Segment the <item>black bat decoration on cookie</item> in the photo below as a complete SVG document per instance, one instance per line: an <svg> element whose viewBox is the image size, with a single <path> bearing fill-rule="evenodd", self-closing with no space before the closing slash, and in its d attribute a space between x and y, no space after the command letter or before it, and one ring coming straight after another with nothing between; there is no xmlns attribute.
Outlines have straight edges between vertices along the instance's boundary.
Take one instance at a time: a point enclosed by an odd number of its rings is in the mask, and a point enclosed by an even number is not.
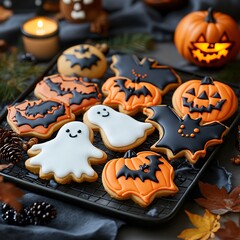
<svg viewBox="0 0 240 240"><path fill-rule="evenodd" d="M72 94L72 96L69 101L70 105L75 104L81 104L81 102L85 99L90 99L92 98L99 99L98 95L98 91L96 86L94 85L88 86L90 87L94 86L95 90L95 91L88 93L79 92L75 89L62 89L61 87L61 83L56 83L52 81L50 80L52 79L46 79L45 82L47 84L51 91L55 91L56 92L58 96L63 96L67 94ZM83 83L77 81L73 81L78 84L83 85ZM87 86L86 86L84 87L89 87Z"/></svg>
<svg viewBox="0 0 240 240"><path fill-rule="evenodd" d="M113 86L115 87L119 87L120 88L119 92L124 92L126 97L125 96L125 101L128 101L130 97L134 95L138 97L140 97L142 95L145 97L149 95L152 97L152 95L150 91L144 86L136 90L134 87L128 87L127 89L125 85L126 79L119 79L114 81L117 83Z"/></svg>
<svg viewBox="0 0 240 240"><path fill-rule="evenodd" d="M149 58L144 58L140 61L135 55L114 55L113 59L116 59L112 63L111 68L116 71L118 76L123 76L130 79L134 79L138 76L141 82L148 82L154 85L163 91L167 85L172 84L179 85L181 81L179 77L171 67L159 65L157 61Z"/></svg>
<svg viewBox="0 0 240 240"><path fill-rule="evenodd" d="M66 61L70 61L71 63L70 67L72 68L73 67L77 65L82 69L80 70L87 69L91 69L91 67L95 65L97 66L98 62L99 61L101 60L97 55L93 54L90 55L90 57L86 57L78 58L76 55L72 54L64 54L65 58L66 56Z"/></svg>
<svg viewBox="0 0 240 240"><path fill-rule="evenodd" d="M17 110L17 109L15 118L18 126L27 125L28 125L32 128L34 128L38 126L42 126L46 128L52 123L56 122L58 117L62 116L65 112L65 108L63 104L61 105L59 105L59 106L56 110L51 113L47 114L49 113L47 112L51 110L47 108L44 110L45 114L41 117L35 119L31 119L27 118L21 114L21 111Z"/></svg>
<svg viewBox="0 0 240 240"><path fill-rule="evenodd" d="M158 183L159 182L157 178L156 177L156 172L162 170L159 168L159 164L163 164L164 163L159 160L159 156L155 155L151 155L146 157L150 162L149 164L144 164L139 166L139 170L133 170L129 169L125 164L119 171L116 177L118 178L122 176L125 176L127 180L129 177L133 179L140 178L143 183L147 179Z"/></svg>
<svg viewBox="0 0 240 240"><path fill-rule="evenodd" d="M181 151L186 150L190 151L193 155L199 151L205 150L205 146L209 141L216 140L221 140L225 131L226 131L227 127L222 124L218 122L214 122L201 125L201 118L193 119L187 114L182 120L171 107L163 105L159 106L147 107L153 111L153 115L148 119L154 122L160 127L161 136L157 143L153 144L157 148L163 148L170 149L174 155Z"/></svg>

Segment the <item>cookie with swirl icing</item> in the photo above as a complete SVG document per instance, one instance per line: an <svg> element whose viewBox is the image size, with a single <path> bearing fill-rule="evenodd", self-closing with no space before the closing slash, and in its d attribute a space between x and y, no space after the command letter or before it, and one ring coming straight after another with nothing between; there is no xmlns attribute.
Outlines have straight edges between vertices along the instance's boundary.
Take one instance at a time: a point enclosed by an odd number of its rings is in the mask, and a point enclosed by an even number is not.
<svg viewBox="0 0 240 240"><path fill-rule="evenodd" d="M107 106L103 105L97 105L92 107L85 113L84 112L83 120L89 127L95 131L99 131L101 135L103 141L106 146L110 149L114 151L120 151L120 152L137 147L145 141L148 135L150 135L155 129L151 123L147 123L138 121L131 117L125 114L119 112Z"/></svg>
<svg viewBox="0 0 240 240"><path fill-rule="evenodd" d="M58 100L52 99L46 100L28 100L8 106L8 110L7 121L13 131L17 132L21 136L34 136L43 139L47 139L57 130L63 125L68 122L75 120L75 116L68 105Z"/></svg>
<svg viewBox="0 0 240 240"><path fill-rule="evenodd" d="M56 75L47 76L36 85L34 92L35 96L41 99L45 100L49 98L57 99L69 104L72 111L75 115L77 115L85 111L93 105L101 103L101 99L102 95L99 90L97 84L85 81L83 77L69 77L59 74L54 74Z"/></svg>

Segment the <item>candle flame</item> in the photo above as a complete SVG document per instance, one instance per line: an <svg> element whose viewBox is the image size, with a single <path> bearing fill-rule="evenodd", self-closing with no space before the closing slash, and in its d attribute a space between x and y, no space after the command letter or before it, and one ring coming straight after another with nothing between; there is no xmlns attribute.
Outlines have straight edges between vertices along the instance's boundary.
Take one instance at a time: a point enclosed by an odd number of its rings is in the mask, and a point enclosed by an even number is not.
<svg viewBox="0 0 240 240"><path fill-rule="evenodd" d="M42 28L43 26L43 21L41 20L40 19L37 23L38 28Z"/></svg>

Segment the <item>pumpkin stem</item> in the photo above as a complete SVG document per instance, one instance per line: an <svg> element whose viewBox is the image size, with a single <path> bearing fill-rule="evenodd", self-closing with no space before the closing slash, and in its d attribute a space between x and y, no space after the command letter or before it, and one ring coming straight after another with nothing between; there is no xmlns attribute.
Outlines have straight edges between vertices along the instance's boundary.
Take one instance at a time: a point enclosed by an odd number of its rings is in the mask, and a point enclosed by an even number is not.
<svg viewBox="0 0 240 240"><path fill-rule="evenodd" d="M201 85L211 85L209 84L214 85L214 81L212 77L206 76L201 80L200 86Z"/></svg>
<svg viewBox="0 0 240 240"><path fill-rule="evenodd" d="M206 22L211 23L216 23L216 21L214 17L213 16L213 11L214 11L212 7L208 8L208 14L206 18L205 19Z"/></svg>
<svg viewBox="0 0 240 240"><path fill-rule="evenodd" d="M124 154L124 158L130 158L138 156L137 155L133 150L129 150Z"/></svg>
<svg viewBox="0 0 240 240"><path fill-rule="evenodd" d="M140 81L140 77L138 76L137 75L133 81L135 83L139 83Z"/></svg>

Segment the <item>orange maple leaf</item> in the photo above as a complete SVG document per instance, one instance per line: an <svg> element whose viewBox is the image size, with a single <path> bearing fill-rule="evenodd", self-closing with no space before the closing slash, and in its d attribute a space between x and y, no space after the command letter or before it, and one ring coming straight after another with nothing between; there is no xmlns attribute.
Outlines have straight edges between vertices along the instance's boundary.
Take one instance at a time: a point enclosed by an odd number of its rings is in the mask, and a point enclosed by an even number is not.
<svg viewBox="0 0 240 240"><path fill-rule="evenodd" d="M215 236L215 232L217 232L220 227L220 215L215 215L211 213L207 210L205 210L203 217L196 214L193 214L187 211L185 211L189 218L192 223L196 228L189 228L182 231L177 237L186 240L205 240L216 237Z"/></svg>
<svg viewBox="0 0 240 240"><path fill-rule="evenodd" d="M212 185L207 183L199 182L199 186L201 193L202 194L204 198L199 198L194 200L201 206L215 214L219 214L220 215L224 214L228 212L240 212L240 185L236 187L229 193L227 191L223 186L220 190L217 185Z"/></svg>

